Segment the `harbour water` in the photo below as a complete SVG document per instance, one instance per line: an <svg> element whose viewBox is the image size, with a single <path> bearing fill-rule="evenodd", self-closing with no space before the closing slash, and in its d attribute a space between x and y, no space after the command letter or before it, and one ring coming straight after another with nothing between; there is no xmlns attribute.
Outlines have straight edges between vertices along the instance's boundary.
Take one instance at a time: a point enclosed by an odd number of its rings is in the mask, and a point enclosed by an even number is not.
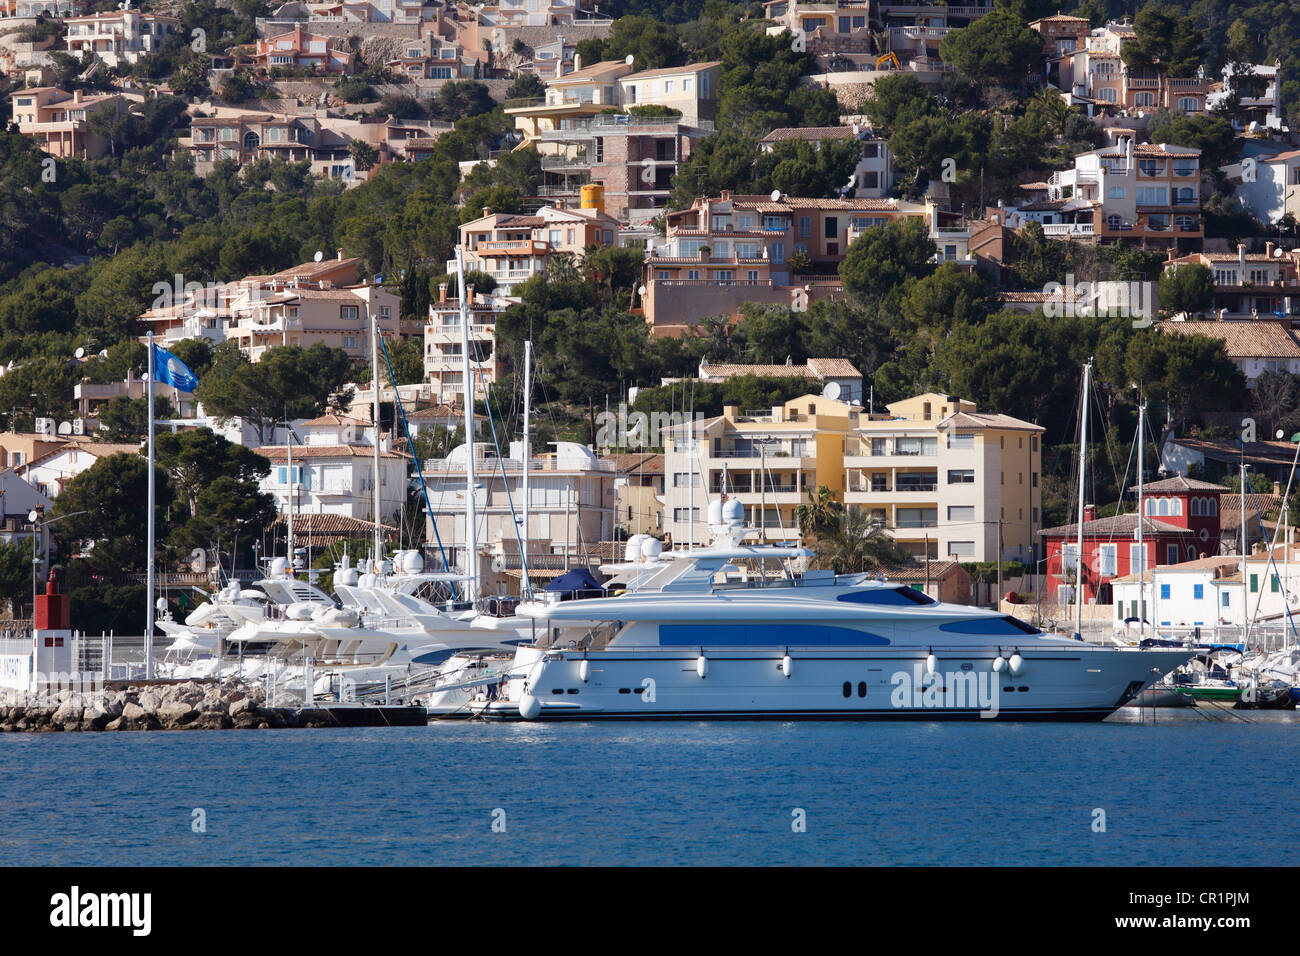
<svg viewBox="0 0 1300 956"><path fill-rule="evenodd" d="M1254 865L1288 863L1295 839L1287 834L1300 760L1300 727L1296 713L1204 713L1161 710L1157 724L1139 724L1135 713L1100 724L958 723L684 723L498 724L446 722L423 728L0 735L0 860L9 865L295 865L606 864Z"/></svg>

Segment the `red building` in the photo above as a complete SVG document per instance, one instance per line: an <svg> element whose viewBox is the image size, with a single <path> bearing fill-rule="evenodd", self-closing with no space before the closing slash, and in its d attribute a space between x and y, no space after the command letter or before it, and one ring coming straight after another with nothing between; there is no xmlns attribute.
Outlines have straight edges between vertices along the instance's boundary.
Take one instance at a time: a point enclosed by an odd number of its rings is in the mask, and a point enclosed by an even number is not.
<svg viewBox="0 0 1300 956"><path fill-rule="evenodd" d="M1228 488L1178 475L1145 485L1142 551L1137 543L1138 516L1132 513L1103 518L1095 517L1095 506L1086 506L1083 527L1083 591L1086 602L1111 603L1110 580L1153 567L1168 565L1220 553L1219 497ZM1048 594L1055 594L1060 604L1072 603L1071 588L1076 565L1079 533L1078 523L1041 530L1045 545Z"/></svg>

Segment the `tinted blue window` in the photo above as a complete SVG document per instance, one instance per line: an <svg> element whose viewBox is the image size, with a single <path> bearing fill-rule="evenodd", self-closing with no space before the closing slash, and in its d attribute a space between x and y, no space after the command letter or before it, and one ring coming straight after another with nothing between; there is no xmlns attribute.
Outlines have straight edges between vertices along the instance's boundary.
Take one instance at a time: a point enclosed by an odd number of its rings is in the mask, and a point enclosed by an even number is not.
<svg viewBox="0 0 1300 956"><path fill-rule="evenodd" d="M1204 585L1200 584L1195 584L1193 587L1194 595L1194 599L1201 600L1204 598Z"/></svg>
<svg viewBox="0 0 1300 956"><path fill-rule="evenodd" d="M746 625L666 625L660 625L660 644L664 646L769 646L787 644L801 645L866 646L884 646L890 643L886 638L844 627L819 625L781 624Z"/></svg>
<svg viewBox="0 0 1300 956"><path fill-rule="evenodd" d="M946 632L973 635L1008 635L1039 634L1038 630L1014 618L1008 617L996 617L964 621L952 622L940 626L940 630Z"/></svg>
<svg viewBox="0 0 1300 956"><path fill-rule="evenodd" d="M1170 599L1170 585L1166 584L1160 584L1160 597L1162 600L1166 600Z"/></svg>
<svg viewBox="0 0 1300 956"><path fill-rule="evenodd" d="M886 606L903 606L921 604L933 604L937 602L922 592L911 588L901 587L899 588L873 588L865 590L855 591L838 596L838 601Z"/></svg>

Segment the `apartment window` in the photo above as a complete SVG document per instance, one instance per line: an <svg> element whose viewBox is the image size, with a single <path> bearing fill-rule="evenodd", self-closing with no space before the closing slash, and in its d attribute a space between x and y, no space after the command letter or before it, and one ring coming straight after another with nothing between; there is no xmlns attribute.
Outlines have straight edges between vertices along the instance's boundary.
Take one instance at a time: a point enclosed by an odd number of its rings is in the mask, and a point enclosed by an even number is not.
<svg viewBox="0 0 1300 956"><path fill-rule="evenodd" d="M700 271L697 269L690 269L687 273L687 278L690 280L696 280L700 279Z"/></svg>
<svg viewBox="0 0 1300 956"><path fill-rule="evenodd" d="M896 440L896 454L910 456L934 456L937 451L937 440L933 437L901 437Z"/></svg>
<svg viewBox="0 0 1300 956"><path fill-rule="evenodd" d="M975 554L975 543L972 539L968 541L950 541L948 545L948 556L955 558L972 558Z"/></svg>
<svg viewBox="0 0 1300 956"><path fill-rule="evenodd" d="M1194 599L1199 601L1204 599L1204 584L1193 584L1193 595Z"/></svg>
<svg viewBox="0 0 1300 956"><path fill-rule="evenodd" d="M357 320L359 317L359 307L354 305L345 305L340 307L340 318L344 320Z"/></svg>
<svg viewBox="0 0 1300 956"><path fill-rule="evenodd" d="M1226 608L1230 606L1230 597L1228 591L1223 591L1221 594L1221 606Z"/></svg>
<svg viewBox="0 0 1300 956"><path fill-rule="evenodd" d="M345 335L343 338L343 348L346 350L358 348L358 336L354 335Z"/></svg>
<svg viewBox="0 0 1300 956"><path fill-rule="evenodd" d="M862 29L865 25L865 16L854 16L852 19L852 25L853 29Z"/></svg>
<svg viewBox="0 0 1300 956"><path fill-rule="evenodd" d="M750 283L757 283L759 280L759 270L749 270L747 274L747 278Z"/></svg>
<svg viewBox="0 0 1300 956"><path fill-rule="evenodd" d="M1155 99L1155 94L1148 91L1143 91L1135 94L1135 107L1150 107L1154 105Z"/></svg>
<svg viewBox="0 0 1300 956"><path fill-rule="evenodd" d="M1270 576L1270 591L1276 594L1279 590L1279 580L1278 575L1274 574Z"/></svg>
<svg viewBox="0 0 1300 956"><path fill-rule="evenodd" d="M1101 544L1098 550L1098 572L1101 577L1114 577L1117 573L1117 544Z"/></svg>
<svg viewBox="0 0 1300 956"><path fill-rule="evenodd" d="M759 253L759 248L757 242L738 242L736 245L736 254L738 258L747 259L757 258Z"/></svg>
<svg viewBox="0 0 1300 956"><path fill-rule="evenodd" d="M558 229L551 229L548 233L548 242L553 246L562 244L562 230Z"/></svg>
<svg viewBox="0 0 1300 956"><path fill-rule="evenodd" d="M1038 487L1038 477L1039 477L1037 472L1031 472L1031 487Z"/></svg>
<svg viewBox="0 0 1300 956"><path fill-rule="evenodd" d="M683 78L682 84L683 92L688 93L693 92L693 78Z"/></svg>
<svg viewBox="0 0 1300 956"><path fill-rule="evenodd" d="M837 239L839 228L838 225L838 217L834 216L828 216L824 218L824 238L829 239Z"/></svg>
<svg viewBox="0 0 1300 956"><path fill-rule="evenodd" d="M302 468L299 466L294 466L292 470L292 481L289 480L289 472L287 466L280 466L277 470L278 483L281 485L291 484L300 484L302 481Z"/></svg>
<svg viewBox="0 0 1300 956"><path fill-rule="evenodd" d="M948 484L975 483L975 475L973 469L948 469Z"/></svg>
<svg viewBox="0 0 1300 956"><path fill-rule="evenodd" d="M390 306L379 306L379 318L390 318Z"/></svg>
<svg viewBox="0 0 1300 956"><path fill-rule="evenodd" d="M973 449L975 445L975 436L971 433L949 433L947 440L947 445L948 449L963 450Z"/></svg>
<svg viewBox="0 0 1300 956"><path fill-rule="evenodd" d="M675 92L675 81L670 79L664 81L664 94L671 94Z"/></svg>
<svg viewBox="0 0 1300 956"><path fill-rule="evenodd" d="M1151 177L1159 175L1163 175L1165 167L1163 161L1151 159L1140 159L1138 162L1138 169L1140 174L1144 176Z"/></svg>
<svg viewBox="0 0 1300 956"><path fill-rule="evenodd" d="M1192 159L1180 159L1174 161L1173 166L1174 175L1184 177L1196 175L1198 170L1198 164L1196 160Z"/></svg>
<svg viewBox="0 0 1300 956"><path fill-rule="evenodd" d="M1136 193L1136 201L1138 205L1168 206L1168 190L1164 187L1138 187Z"/></svg>
<svg viewBox="0 0 1300 956"><path fill-rule="evenodd" d="M847 16L842 16L838 18L838 28L840 33L847 33L851 32L851 18Z"/></svg>
<svg viewBox="0 0 1300 956"><path fill-rule="evenodd" d="M1178 109L1184 112L1199 112L1199 101L1193 97L1180 97L1177 102Z"/></svg>
<svg viewBox="0 0 1300 956"><path fill-rule="evenodd" d="M769 245L769 253L771 262L775 264L784 264L786 260L785 257L785 246L784 242L774 242Z"/></svg>
<svg viewBox="0 0 1300 956"><path fill-rule="evenodd" d="M972 505L964 506L948 506L947 512L949 522L965 522L974 521L975 517L975 507Z"/></svg>
<svg viewBox="0 0 1300 956"><path fill-rule="evenodd" d="M675 473L673 480L674 487L701 487L701 476L697 473L685 472L687 473Z"/></svg>
<svg viewBox="0 0 1300 956"><path fill-rule="evenodd" d="M1107 190L1107 198L1116 199L1126 199L1126 189L1122 186L1110 186Z"/></svg>
<svg viewBox="0 0 1300 956"><path fill-rule="evenodd" d="M732 270L717 270L713 272L713 278L716 282L729 284L734 281L734 274Z"/></svg>
<svg viewBox="0 0 1300 956"><path fill-rule="evenodd" d="M799 237L804 238L810 237L811 233L811 217L807 216L800 216L798 219L798 233Z"/></svg>
<svg viewBox="0 0 1300 956"><path fill-rule="evenodd" d="M1134 544L1130 546L1130 573L1139 573L1146 571L1145 550L1146 546Z"/></svg>
<svg viewBox="0 0 1300 956"><path fill-rule="evenodd" d="M1178 563L1178 545L1167 545L1167 564L1174 564Z"/></svg>
<svg viewBox="0 0 1300 956"><path fill-rule="evenodd" d="M1249 575L1250 593L1256 593L1258 590L1258 575L1254 574Z"/></svg>
<svg viewBox="0 0 1300 956"><path fill-rule="evenodd" d="M675 508L673 511L673 521L680 523L684 523L694 520L699 521L699 508Z"/></svg>
<svg viewBox="0 0 1300 956"><path fill-rule="evenodd" d="M1214 281L1216 285L1237 285L1238 272L1234 269L1214 269Z"/></svg>
<svg viewBox="0 0 1300 956"><path fill-rule="evenodd" d="M1169 600L1171 595L1171 586L1168 584L1160 584L1160 600Z"/></svg>

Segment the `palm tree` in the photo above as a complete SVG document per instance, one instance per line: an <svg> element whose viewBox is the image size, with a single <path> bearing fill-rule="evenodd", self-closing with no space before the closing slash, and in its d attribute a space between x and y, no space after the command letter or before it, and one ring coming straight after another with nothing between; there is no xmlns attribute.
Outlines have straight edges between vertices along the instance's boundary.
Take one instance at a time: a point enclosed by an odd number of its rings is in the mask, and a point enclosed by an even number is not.
<svg viewBox="0 0 1300 956"><path fill-rule="evenodd" d="M838 527L844 510L842 505L837 501L835 492L823 485L818 487L815 492L809 489L809 503L797 506L794 510L794 516L801 534L806 538L816 538L825 533L832 532Z"/></svg>
<svg viewBox="0 0 1300 956"><path fill-rule="evenodd" d="M814 567L832 569L839 574L861 573L885 565L902 563L907 557L885 532L882 523L859 507L839 510L837 526L828 534L819 536L815 546Z"/></svg>

